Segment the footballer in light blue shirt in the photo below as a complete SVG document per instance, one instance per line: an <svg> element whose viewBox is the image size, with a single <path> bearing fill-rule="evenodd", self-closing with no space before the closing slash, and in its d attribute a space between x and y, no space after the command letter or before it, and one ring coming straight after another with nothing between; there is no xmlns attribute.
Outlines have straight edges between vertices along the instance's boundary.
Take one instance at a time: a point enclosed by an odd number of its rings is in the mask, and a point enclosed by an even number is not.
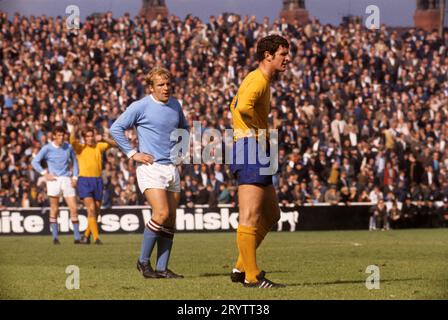
<svg viewBox="0 0 448 320"><path fill-rule="evenodd" d="M158 99L165 97L157 97L154 93L131 104L126 110L113 124L110 129L110 134L116 142L121 150L126 154L128 158L132 158L136 161L145 163L145 161L140 161L144 155L150 155L153 161L162 164L172 164L174 159L172 159L171 152L177 141L171 141L170 136L173 131L177 129L189 129L180 104L176 99L169 97L164 101ZM138 138L138 150L132 147L129 141L124 134L125 130L136 127Z"/></svg>
<svg viewBox="0 0 448 320"><path fill-rule="evenodd" d="M152 218L146 223L141 249L141 255L137 262L137 268L145 278L183 278L167 268L174 236L176 211L180 196L180 179L178 170L170 153L178 141L171 141L171 134L178 129L189 129L180 104L177 100L171 97L171 74L164 68L157 67L151 70L147 78L150 88L151 94L131 104L126 110L113 124L110 129L110 134L124 153L138 163L136 173L139 187L152 208ZM125 130L136 127L138 139L138 149L132 147L125 135ZM157 254L157 263L154 271L149 260L156 242L158 247Z"/></svg>
<svg viewBox="0 0 448 320"><path fill-rule="evenodd" d="M58 235L58 225L57 221L59 205L59 199L62 194L70 210L70 216L74 232L75 244L80 244L80 239L78 215L77 210L76 193L75 189L78 173L78 164L75 153L70 144L64 141L65 129L60 126L56 126L52 131L53 141L42 147L31 163L34 169L41 174L45 176L47 188L47 194L50 200L50 227L52 232L54 244L59 244ZM42 160L46 160L48 168L44 170L41 164ZM73 173L72 175L70 166L72 166Z"/></svg>

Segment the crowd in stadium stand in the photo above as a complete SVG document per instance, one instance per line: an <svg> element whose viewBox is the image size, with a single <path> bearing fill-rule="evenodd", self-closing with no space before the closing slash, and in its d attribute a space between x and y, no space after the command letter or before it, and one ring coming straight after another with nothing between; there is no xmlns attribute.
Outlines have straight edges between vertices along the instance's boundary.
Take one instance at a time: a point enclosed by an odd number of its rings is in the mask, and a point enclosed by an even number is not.
<svg viewBox="0 0 448 320"><path fill-rule="evenodd" d="M80 118L80 127L91 124L97 129L99 139L128 105L149 92L144 77L154 65L165 66L173 75L173 96L179 100L191 127L194 121L200 121L203 132L212 127L221 131L231 128L230 102L244 76L256 66L254 46L258 38L278 32L290 40L291 62L287 71L272 83L270 126L279 130L279 173L273 178L281 204L378 202L379 198L389 202L422 201L448 201L448 61L447 57L448 37L440 38L437 33L411 29L399 33L385 27L369 30L359 23L348 23L338 26L324 25L315 20L305 26L280 20L259 22L253 17L223 14L204 22L190 14L183 20L173 16L147 21L140 17L131 18L128 14L115 18L109 13L88 17L79 30L68 30L62 17L6 15L0 12L0 111L0 205L19 207L48 205L44 181L31 167L31 160L41 146L51 140L51 127L65 125L70 115L75 114ZM235 185L226 165L191 164L182 166L182 190L181 205L206 204L234 204L237 198ZM109 150L105 156L103 175L106 188L104 202L105 206L145 204L135 180L135 164L116 148ZM128 136L136 143L135 132L129 131Z"/></svg>

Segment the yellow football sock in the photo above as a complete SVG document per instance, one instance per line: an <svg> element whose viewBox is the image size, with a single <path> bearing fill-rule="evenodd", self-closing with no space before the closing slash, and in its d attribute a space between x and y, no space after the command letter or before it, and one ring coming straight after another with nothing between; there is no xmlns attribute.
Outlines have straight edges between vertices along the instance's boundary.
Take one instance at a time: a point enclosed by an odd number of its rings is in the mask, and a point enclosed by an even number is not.
<svg viewBox="0 0 448 320"><path fill-rule="evenodd" d="M256 248L258 248L264 239L266 235L269 231L269 229L266 229L265 226L266 223L263 218L263 221L257 226L256 235ZM243 272L245 271L241 254L239 254L237 261L235 265L235 268L240 271Z"/></svg>
<svg viewBox="0 0 448 320"><path fill-rule="evenodd" d="M242 226L240 225L237 230L237 240L239 251L242 257L244 269L246 274L245 276L247 281L252 282L256 282L258 281L256 277L260 272L257 266L256 261L256 242L257 227L252 227Z"/></svg>
<svg viewBox="0 0 448 320"><path fill-rule="evenodd" d="M93 235L94 240L100 239L99 238L99 232L98 228L97 219L96 217L89 217L88 220L88 224L91 231Z"/></svg>

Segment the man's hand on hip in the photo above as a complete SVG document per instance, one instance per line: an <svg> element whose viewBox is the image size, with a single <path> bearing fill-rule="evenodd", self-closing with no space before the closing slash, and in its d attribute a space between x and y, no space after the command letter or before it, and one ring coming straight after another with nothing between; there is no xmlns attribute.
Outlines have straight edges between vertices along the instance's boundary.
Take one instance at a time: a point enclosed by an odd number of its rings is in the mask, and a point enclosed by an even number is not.
<svg viewBox="0 0 448 320"><path fill-rule="evenodd" d="M134 161L139 162L145 164L151 164L155 161L154 160L153 156L148 154L142 153L137 153L133 155L132 158Z"/></svg>

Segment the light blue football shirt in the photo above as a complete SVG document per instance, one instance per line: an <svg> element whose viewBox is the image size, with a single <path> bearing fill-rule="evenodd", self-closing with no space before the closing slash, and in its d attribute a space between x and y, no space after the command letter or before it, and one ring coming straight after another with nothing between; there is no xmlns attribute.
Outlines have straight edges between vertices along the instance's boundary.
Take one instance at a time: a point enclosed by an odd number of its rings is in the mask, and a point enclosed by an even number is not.
<svg viewBox="0 0 448 320"><path fill-rule="evenodd" d="M163 164L169 164L174 163L171 155L171 151L177 142L170 139L172 132L177 129L189 129L180 104L176 99L170 97L167 103L157 101L151 94L137 101L133 102L117 120L112 125L110 129L110 134L116 142L121 150L129 157L137 152L131 145L124 133L126 129L136 127L138 138L138 152L140 152L152 155L155 162Z"/></svg>
<svg viewBox="0 0 448 320"><path fill-rule="evenodd" d="M70 166L71 163L73 166L73 177L77 177L79 173L78 163L73 149L71 145L65 142L61 146L57 147L55 144L51 143L44 145L32 161L32 167L37 171L42 174L44 172L44 168L40 165L42 160L46 160L48 168L48 173L49 173L55 176L64 176L71 177Z"/></svg>

